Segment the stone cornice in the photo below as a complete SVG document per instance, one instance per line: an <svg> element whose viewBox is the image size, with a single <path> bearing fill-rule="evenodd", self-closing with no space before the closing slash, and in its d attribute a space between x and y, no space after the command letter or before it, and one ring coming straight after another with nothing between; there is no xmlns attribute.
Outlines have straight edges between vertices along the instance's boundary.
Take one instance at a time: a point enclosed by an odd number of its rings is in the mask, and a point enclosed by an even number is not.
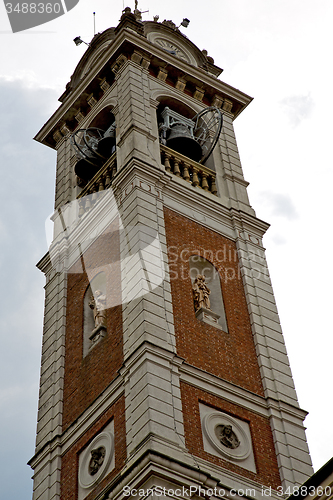
<svg viewBox="0 0 333 500"><path fill-rule="evenodd" d="M118 376L104 391L85 412L82 413L73 424L65 430L62 434L58 434L52 439L44 444L44 446L32 457L28 463L33 468L34 468L49 455L48 454L53 452L59 447L61 447L61 453L65 452L80 438L83 433L87 431L99 417L103 413L123 394L124 390L122 377Z"/></svg>
<svg viewBox="0 0 333 500"><path fill-rule="evenodd" d="M47 252L40 260L36 265L36 267L44 273L46 274L51 264L51 260L49 252Z"/></svg>
<svg viewBox="0 0 333 500"><path fill-rule="evenodd" d="M234 403L249 409L267 418L275 417L278 412L283 412L286 419L294 422L301 426L302 422L308 413L296 406L291 405L283 401L279 401L271 398L266 398L246 390L241 387L195 367L184 362L179 368L181 380L189 384L229 400Z"/></svg>
<svg viewBox="0 0 333 500"><path fill-rule="evenodd" d="M233 240L237 238L237 230L247 230L261 238L265 233L269 226L267 223L250 214L231 207L223 199L199 188L195 188L182 179L172 175L170 181L163 191L163 198L165 206L199 223L203 223L208 227L217 232ZM202 222L200 219L200 214L202 214Z"/></svg>

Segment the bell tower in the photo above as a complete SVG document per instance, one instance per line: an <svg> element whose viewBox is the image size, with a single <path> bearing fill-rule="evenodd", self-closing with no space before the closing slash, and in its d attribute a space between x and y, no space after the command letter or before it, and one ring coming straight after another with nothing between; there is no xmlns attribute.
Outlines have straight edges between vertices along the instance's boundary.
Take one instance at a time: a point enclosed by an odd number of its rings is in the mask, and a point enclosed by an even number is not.
<svg viewBox="0 0 333 500"><path fill-rule="evenodd" d="M36 451L29 464L34 470L34 500L66 500L121 499L131 497L198 498L265 497L291 493L313 473L303 425L306 414L298 404L261 241L269 225L257 218L249 202L232 123L251 101L251 97L223 82L220 69L206 51L201 51L170 21L142 21L138 10L124 9L118 26L95 35L62 94L60 107L38 133L35 139L57 151L56 189L50 249L37 265L47 278Z"/></svg>

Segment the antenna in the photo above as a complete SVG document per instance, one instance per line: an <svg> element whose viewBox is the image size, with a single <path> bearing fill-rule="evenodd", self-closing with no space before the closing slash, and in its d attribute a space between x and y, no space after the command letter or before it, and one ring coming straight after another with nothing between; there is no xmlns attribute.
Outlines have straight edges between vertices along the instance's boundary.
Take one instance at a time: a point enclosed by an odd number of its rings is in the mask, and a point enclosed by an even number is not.
<svg viewBox="0 0 333 500"><path fill-rule="evenodd" d="M93 18L94 32L94 37L96 33L95 24L95 12L93 12Z"/></svg>

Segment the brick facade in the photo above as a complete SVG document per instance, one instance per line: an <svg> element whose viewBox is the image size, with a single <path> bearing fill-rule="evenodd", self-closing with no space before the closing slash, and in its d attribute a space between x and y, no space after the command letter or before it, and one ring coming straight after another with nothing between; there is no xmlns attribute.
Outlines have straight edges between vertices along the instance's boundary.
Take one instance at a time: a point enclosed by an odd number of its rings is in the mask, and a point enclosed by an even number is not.
<svg viewBox="0 0 333 500"><path fill-rule="evenodd" d="M239 406L212 395L185 383L181 383L181 388L186 446L192 454L198 456L211 462L269 487L275 488L281 484L270 424L268 419ZM236 418L246 421L250 426L254 456L256 465L257 473L251 472L235 464L206 452L203 447L202 433L199 410L199 402L203 403L216 409L224 412Z"/></svg>
<svg viewBox="0 0 333 500"><path fill-rule="evenodd" d="M67 428L101 393L117 375L123 361L123 345L120 266L119 259L120 259L118 222L116 219L102 235L98 237L83 255L84 270L82 264L82 260L73 265L68 275L67 304L65 358L65 370L63 408L63 431ZM106 276L106 292L111 302L118 305L107 309L107 335L83 358L83 314L84 296L89 285L88 274L89 270L96 274L102 270Z"/></svg>
<svg viewBox="0 0 333 500"><path fill-rule="evenodd" d="M78 456L97 434L99 434L112 419L114 420L115 465L113 471L103 478L93 491L87 496L85 500L91 500L97 496L103 489L119 472L125 464L126 456L126 442L125 419L125 398L122 396L100 418L69 450L62 458L61 477L61 500L75 500L79 497L77 496L78 488Z"/></svg>
<svg viewBox="0 0 333 500"><path fill-rule="evenodd" d="M263 396L263 389L252 334L249 316L242 281L239 271L239 265L235 243L203 226L175 213L169 209L165 209L165 221L173 303L174 319L177 348L177 354L185 359L188 363L244 388L257 394ZM195 316L188 259L192 255L200 255L213 264L219 273L228 328L228 333L222 331L198 320Z"/></svg>

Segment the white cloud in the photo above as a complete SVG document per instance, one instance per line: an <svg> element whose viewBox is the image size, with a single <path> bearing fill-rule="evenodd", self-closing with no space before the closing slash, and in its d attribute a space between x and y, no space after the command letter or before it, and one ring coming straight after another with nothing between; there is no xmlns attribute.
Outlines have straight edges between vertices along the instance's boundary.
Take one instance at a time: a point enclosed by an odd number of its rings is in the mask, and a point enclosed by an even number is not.
<svg viewBox="0 0 333 500"><path fill-rule="evenodd" d="M302 121L310 118L315 105L314 101L310 94L286 97L280 101L281 104L284 111L287 115L292 126L297 127Z"/></svg>
<svg viewBox="0 0 333 500"><path fill-rule="evenodd" d="M283 217L289 220L297 218L298 216L296 208L291 198L288 194L276 192L268 191L260 192L259 195L261 199L263 205L265 205L267 210L272 216Z"/></svg>

